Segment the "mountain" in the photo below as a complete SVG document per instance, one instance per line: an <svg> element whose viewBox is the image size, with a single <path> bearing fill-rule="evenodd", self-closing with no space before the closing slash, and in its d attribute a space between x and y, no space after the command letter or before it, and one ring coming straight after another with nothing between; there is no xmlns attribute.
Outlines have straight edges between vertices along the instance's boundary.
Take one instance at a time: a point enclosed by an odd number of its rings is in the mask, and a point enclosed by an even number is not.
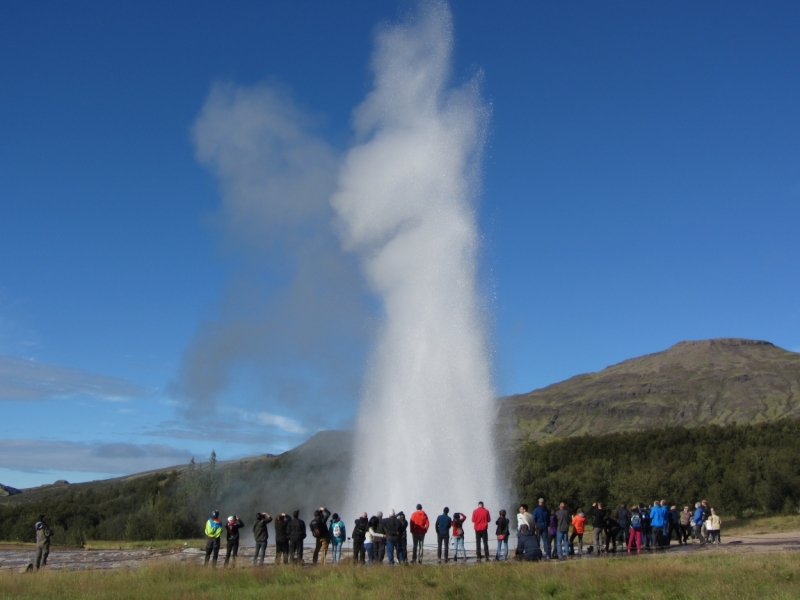
<svg viewBox="0 0 800 600"><path fill-rule="evenodd" d="M785 350L765 341L724 338L699 341L682 341L664 351L627 360L598 372L580 375L533 392L500 398L498 426L503 441L542 440L587 434L596 435L670 425L692 426L755 423L800 416L800 354Z"/></svg>

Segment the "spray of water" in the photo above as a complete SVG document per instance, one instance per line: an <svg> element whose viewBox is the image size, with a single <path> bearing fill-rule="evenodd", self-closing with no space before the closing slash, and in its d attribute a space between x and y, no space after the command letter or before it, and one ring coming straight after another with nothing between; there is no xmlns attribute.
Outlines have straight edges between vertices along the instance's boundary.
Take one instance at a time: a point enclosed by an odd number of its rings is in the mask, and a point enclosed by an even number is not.
<svg viewBox="0 0 800 600"><path fill-rule="evenodd" d="M448 85L453 42L452 19L447 4L428 3L412 21L381 30L373 58L375 87L355 112L355 128L359 143L346 154L332 201L345 249L358 253L367 280L384 303L385 321L364 388L354 439L354 464L348 489L347 514L393 509L410 510L420 501L433 517L444 506L469 514L481 499L495 513L498 499L492 430L494 419L493 395L485 337L476 290L476 256L478 240L473 206L478 179L478 168L488 111L480 98L477 80L456 88Z"/></svg>

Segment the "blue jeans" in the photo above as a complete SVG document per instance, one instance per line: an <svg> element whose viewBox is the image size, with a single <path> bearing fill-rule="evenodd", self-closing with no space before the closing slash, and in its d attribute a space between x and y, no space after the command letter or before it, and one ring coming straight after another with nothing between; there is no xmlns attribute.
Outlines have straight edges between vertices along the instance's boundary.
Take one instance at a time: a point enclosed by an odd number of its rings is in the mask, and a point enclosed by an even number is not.
<svg viewBox="0 0 800 600"><path fill-rule="evenodd" d="M388 562L391 566L395 564L394 559L395 551L397 551L398 561L400 560L400 551L398 543L387 539L386 542L386 553L388 557Z"/></svg>
<svg viewBox="0 0 800 600"><path fill-rule="evenodd" d="M568 554L569 550L568 537L568 532L564 532L558 531L556 535L556 550L559 557L563 557Z"/></svg>
<svg viewBox="0 0 800 600"><path fill-rule="evenodd" d="M332 538L333 556L333 562L338 563L340 559L343 543L343 541L340 541L335 538Z"/></svg>
<svg viewBox="0 0 800 600"><path fill-rule="evenodd" d="M256 542L255 553L253 559L253 564L256 565L260 558L259 564L263 566L267 544L266 540L265 542Z"/></svg>
<svg viewBox="0 0 800 600"><path fill-rule="evenodd" d="M507 560L508 554L508 538L507 536L504 540L497 539L497 545L496 560L501 560L501 551L503 551L502 558L503 560Z"/></svg>
<svg viewBox="0 0 800 600"><path fill-rule="evenodd" d="M364 545L365 552L367 559L367 564L372 565L374 558L374 548L372 542L365 542Z"/></svg>
<svg viewBox="0 0 800 600"><path fill-rule="evenodd" d="M457 559L458 557L458 550L460 546L462 553L464 559L466 559L466 554L464 542L464 536L453 537L454 553L454 558Z"/></svg>
<svg viewBox="0 0 800 600"><path fill-rule="evenodd" d="M540 538L540 544L544 558L550 558L550 540L549 533L545 530L540 532L539 540Z"/></svg>

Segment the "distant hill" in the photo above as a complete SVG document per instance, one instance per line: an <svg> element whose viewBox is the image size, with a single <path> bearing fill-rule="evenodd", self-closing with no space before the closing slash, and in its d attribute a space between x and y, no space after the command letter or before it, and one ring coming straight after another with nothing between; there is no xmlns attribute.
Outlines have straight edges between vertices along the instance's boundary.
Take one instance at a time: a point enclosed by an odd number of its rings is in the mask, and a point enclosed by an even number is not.
<svg viewBox="0 0 800 600"><path fill-rule="evenodd" d="M500 399L500 415L498 427L506 442L516 440L542 440L587 434L596 435L673 425L690 426L758 423L800 416L800 354L785 350L765 341L726 338L678 343L664 351L627 360L598 372L580 375L539 390Z"/></svg>

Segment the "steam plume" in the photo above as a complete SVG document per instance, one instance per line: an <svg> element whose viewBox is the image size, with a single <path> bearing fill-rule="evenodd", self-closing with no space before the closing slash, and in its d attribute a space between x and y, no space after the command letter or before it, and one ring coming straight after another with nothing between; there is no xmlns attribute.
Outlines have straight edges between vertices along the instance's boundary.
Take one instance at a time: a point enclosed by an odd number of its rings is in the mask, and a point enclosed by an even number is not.
<svg viewBox="0 0 800 600"><path fill-rule="evenodd" d="M453 38L451 13L444 3L434 3L423 8L417 21L384 29L378 36L373 61L375 87L355 113L355 129L360 143L346 153L333 203L344 247L357 253L370 286L383 300L386 320L368 373L357 423L354 463L347 505L349 512L410 508L420 501L437 511L446 505L459 512L473 508L480 499L496 509L494 452L491 435L494 418L493 398L484 332L478 308L476 289L477 230L472 205L476 192L477 172L488 112L481 100L476 80L460 88L448 88Z"/></svg>

